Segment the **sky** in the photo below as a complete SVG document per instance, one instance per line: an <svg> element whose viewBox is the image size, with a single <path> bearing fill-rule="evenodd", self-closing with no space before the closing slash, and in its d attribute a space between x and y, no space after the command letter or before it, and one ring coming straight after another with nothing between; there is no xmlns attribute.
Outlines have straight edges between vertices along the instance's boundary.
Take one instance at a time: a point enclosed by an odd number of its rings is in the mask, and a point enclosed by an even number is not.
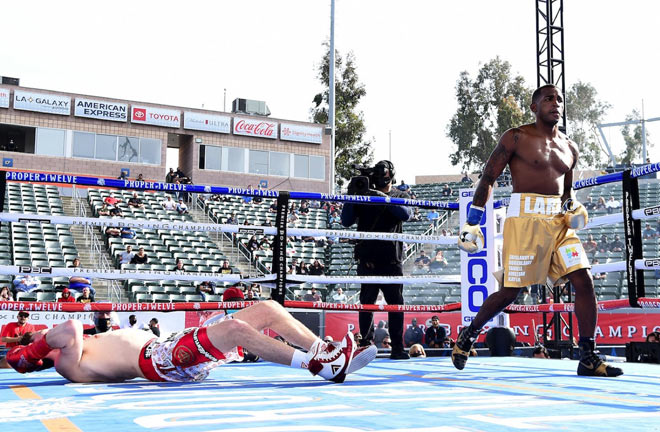
<svg viewBox="0 0 660 432"><path fill-rule="evenodd" d="M233 98L265 100L275 118L309 121L313 96L323 89L316 75L330 32L330 0L150 1L20 1L3 3L0 35L4 42L0 52L0 75L20 78L22 86L179 106L223 110L230 110ZM459 174L460 166L451 166L448 156L456 148L447 136L447 126L456 109L455 85L461 71L468 71L473 78L481 65L497 56L511 63L514 72L523 76L529 87L536 84L535 0L477 0L443 1L337 0L335 23L336 49L341 53L354 52L359 76L368 93L359 106L366 120L367 137L372 138L375 160L391 158L400 178L412 184L416 175ZM660 117L660 58L658 54L660 2L655 0L616 1L608 0L564 1L565 68L567 87L577 81L589 82L597 89L600 99L613 105L604 118L605 122L623 121L634 108L641 111L643 99L646 118ZM617 154L624 148L619 128L607 128L606 137ZM660 122L648 123L649 142L660 142ZM652 161L660 162L660 144L648 149Z"/></svg>

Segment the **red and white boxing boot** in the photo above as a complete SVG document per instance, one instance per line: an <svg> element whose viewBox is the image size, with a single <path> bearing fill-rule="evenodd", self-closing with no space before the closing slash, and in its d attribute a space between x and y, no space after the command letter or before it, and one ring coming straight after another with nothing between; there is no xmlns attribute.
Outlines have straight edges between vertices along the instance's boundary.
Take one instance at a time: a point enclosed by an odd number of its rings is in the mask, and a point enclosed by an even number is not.
<svg viewBox="0 0 660 432"><path fill-rule="evenodd" d="M353 373L360 369L364 367L376 358L378 351L377 347L374 345L369 345L367 346L363 346L358 348L354 351L352 360L348 368L347 367L346 375Z"/></svg>
<svg viewBox="0 0 660 432"><path fill-rule="evenodd" d="M341 342L333 342L325 344L320 344L314 352L310 352L311 357L308 363L308 370L314 375L319 375L325 379L340 383L344 381L345 377L353 359L353 355L356 350L356 345L352 333L348 332Z"/></svg>
<svg viewBox="0 0 660 432"><path fill-rule="evenodd" d="M17 346L13 348L7 353L6 358L8 364L19 373L26 373L33 372L43 367L43 359L53 350L48 344L44 335L40 340L31 343L26 346Z"/></svg>

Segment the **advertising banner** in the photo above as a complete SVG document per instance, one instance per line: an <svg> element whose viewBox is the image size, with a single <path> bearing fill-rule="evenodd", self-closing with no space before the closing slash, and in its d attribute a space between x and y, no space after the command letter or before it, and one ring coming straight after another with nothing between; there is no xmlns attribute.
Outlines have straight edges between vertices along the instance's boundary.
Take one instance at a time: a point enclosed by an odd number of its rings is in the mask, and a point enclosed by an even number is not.
<svg viewBox="0 0 660 432"><path fill-rule="evenodd" d="M214 115L205 113L184 111L184 129L214 132L229 134L231 131L230 122L231 124L231 117L227 116Z"/></svg>
<svg viewBox="0 0 660 432"><path fill-rule="evenodd" d="M122 122L128 122L128 108L127 104L107 101L86 99L82 98L76 98L75 101L74 112L74 116L81 117L113 121Z"/></svg>
<svg viewBox="0 0 660 432"><path fill-rule="evenodd" d="M0 86L0 108L7 108L9 107L10 93L10 89L6 88L1 88Z"/></svg>
<svg viewBox="0 0 660 432"><path fill-rule="evenodd" d="M596 332L596 342L601 345L607 344L620 345L633 341L640 342L644 341L647 335L654 331L660 331L660 313L631 313L601 312L598 317ZM542 313L519 313L510 315L510 326L516 335L517 342L526 342L534 346L536 333L541 338L543 330L542 326L543 320ZM411 325L411 319L416 318L420 327L425 331L430 324L432 315L438 315L440 323L447 331L447 336L455 340L459 331L464 326L461 322L461 314L457 312L435 313L423 312L405 313L404 329ZM331 335L336 341L348 331L359 332L358 314L354 312L327 312L325 318L325 335ZM388 321L387 312L378 312L374 314L374 324L381 320ZM569 328L562 322L562 339L567 341L569 334ZM573 315L574 338L578 338L577 321ZM478 342L484 342L485 333L478 338ZM562 314L567 323L569 314ZM552 329L548 329L548 335L552 338ZM551 318L551 313L547 318Z"/></svg>
<svg viewBox="0 0 660 432"><path fill-rule="evenodd" d="M168 127L180 128L181 111L174 110L134 105L132 107L131 122L137 124L145 124Z"/></svg>
<svg viewBox="0 0 660 432"><path fill-rule="evenodd" d="M22 90L14 90L14 100L13 105L14 109L60 115L70 115L71 111L71 98L67 96L50 94L44 94L24 91Z"/></svg>
<svg viewBox="0 0 660 432"><path fill-rule="evenodd" d="M278 123L260 119L251 119L233 118L233 134L247 136L273 139L277 139L277 131Z"/></svg>
<svg viewBox="0 0 660 432"><path fill-rule="evenodd" d="M497 252L494 241L496 225L493 209L492 195L486 204L484 214L480 225L485 241L483 250L477 253L471 254L461 251L461 296L463 323L468 326L488 296L498 290L498 285L492 273L497 270ZM471 205L474 189L460 189L459 195L460 227L466 222L469 209ZM506 325L507 315L500 314L487 323L487 327Z"/></svg>
<svg viewBox="0 0 660 432"><path fill-rule="evenodd" d="M280 139L283 140L301 142L315 144L321 144L323 136L323 127L297 125L299 124L282 123L280 126Z"/></svg>

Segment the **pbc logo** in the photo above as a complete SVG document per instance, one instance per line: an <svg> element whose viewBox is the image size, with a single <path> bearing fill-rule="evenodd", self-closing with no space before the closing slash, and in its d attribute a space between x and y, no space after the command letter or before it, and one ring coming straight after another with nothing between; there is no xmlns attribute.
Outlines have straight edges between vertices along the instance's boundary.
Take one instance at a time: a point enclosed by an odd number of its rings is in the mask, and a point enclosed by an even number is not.
<svg viewBox="0 0 660 432"><path fill-rule="evenodd" d="M19 273L31 273L44 274L48 274L52 273L52 268L50 267L39 267L23 266L19 266Z"/></svg>
<svg viewBox="0 0 660 432"><path fill-rule="evenodd" d="M660 206L654 206L656 207L645 208L644 210L644 214L647 216L657 215L660 214Z"/></svg>
<svg viewBox="0 0 660 432"><path fill-rule="evenodd" d="M646 267L660 267L660 260L659 258L656 258L652 259L648 259L644 261L645 268Z"/></svg>
<svg viewBox="0 0 660 432"><path fill-rule="evenodd" d="M133 111L133 121L145 121L146 119L146 109L140 108L134 108Z"/></svg>

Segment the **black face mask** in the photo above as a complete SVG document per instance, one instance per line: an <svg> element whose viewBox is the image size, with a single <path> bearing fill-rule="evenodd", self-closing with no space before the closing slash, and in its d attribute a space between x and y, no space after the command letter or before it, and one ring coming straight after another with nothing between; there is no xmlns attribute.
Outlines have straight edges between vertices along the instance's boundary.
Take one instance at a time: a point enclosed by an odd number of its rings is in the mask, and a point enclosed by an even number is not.
<svg viewBox="0 0 660 432"><path fill-rule="evenodd" d="M111 325L111 320L108 318L102 318L97 320L96 327L99 332L106 332L110 329Z"/></svg>

